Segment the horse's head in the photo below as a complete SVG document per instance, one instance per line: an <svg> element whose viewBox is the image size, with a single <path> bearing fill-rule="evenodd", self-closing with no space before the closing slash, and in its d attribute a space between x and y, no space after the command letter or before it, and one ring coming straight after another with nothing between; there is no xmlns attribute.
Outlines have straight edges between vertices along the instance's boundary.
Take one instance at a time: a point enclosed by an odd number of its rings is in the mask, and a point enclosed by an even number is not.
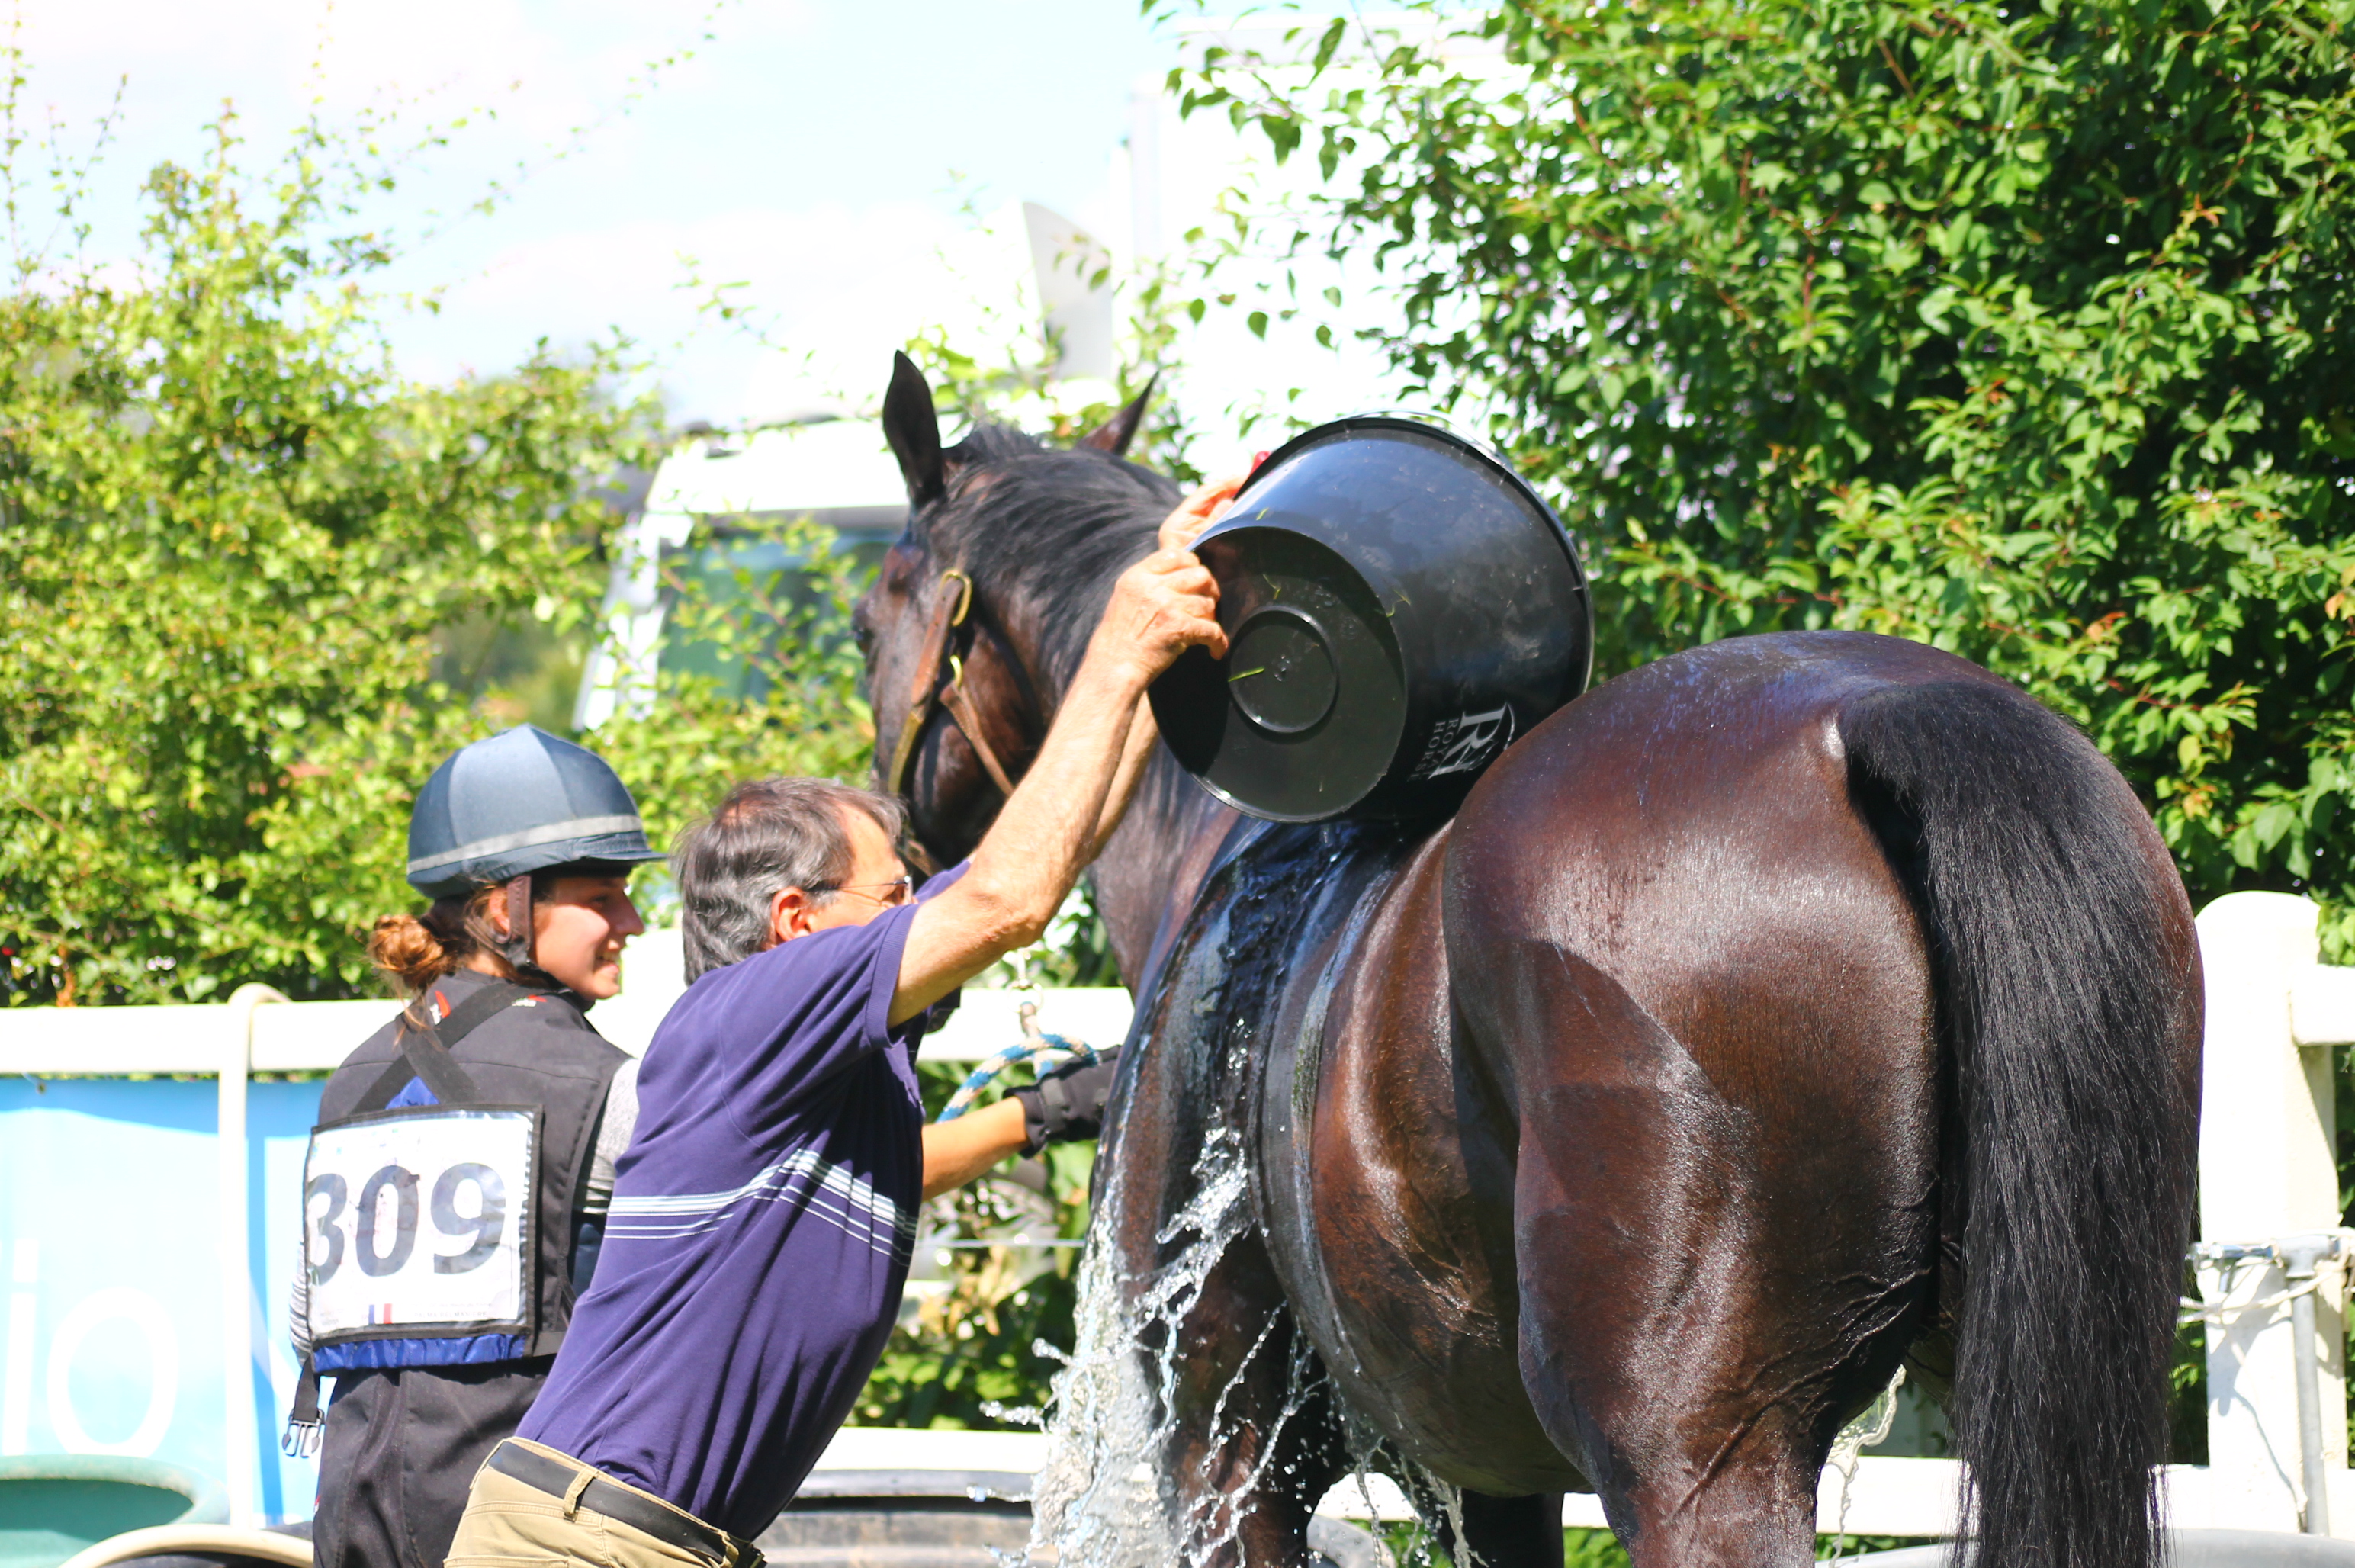
<svg viewBox="0 0 2355 1568"><path fill-rule="evenodd" d="M1151 550L1156 525L1177 500L1175 485L1122 458L1141 421L1151 388L1071 450L1053 449L1007 428L979 423L956 445L943 450L930 385L905 355L897 357L882 423L909 489L910 522L854 613L876 725L876 786L910 801L913 832L929 854L944 866L971 852L1035 753L1118 571Z"/></svg>

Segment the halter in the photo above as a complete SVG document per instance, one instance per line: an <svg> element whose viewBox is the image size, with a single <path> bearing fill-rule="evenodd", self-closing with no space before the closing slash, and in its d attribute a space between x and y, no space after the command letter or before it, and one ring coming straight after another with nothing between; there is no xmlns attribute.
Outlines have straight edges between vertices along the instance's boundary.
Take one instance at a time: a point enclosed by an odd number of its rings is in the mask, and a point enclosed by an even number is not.
<svg viewBox="0 0 2355 1568"><path fill-rule="evenodd" d="M950 647L956 630L965 623L973 603L974 586L969 575L955 568L942 572L940 583L943 590L954 581L959 592L939 593L929 618L891 760L882 783L884 795L901 795L917 740L935 704L945 710L976 754L987 774L1004 795L1010 796L1016 784L983 734L980 719L963 686L963 657Z"/></svg>

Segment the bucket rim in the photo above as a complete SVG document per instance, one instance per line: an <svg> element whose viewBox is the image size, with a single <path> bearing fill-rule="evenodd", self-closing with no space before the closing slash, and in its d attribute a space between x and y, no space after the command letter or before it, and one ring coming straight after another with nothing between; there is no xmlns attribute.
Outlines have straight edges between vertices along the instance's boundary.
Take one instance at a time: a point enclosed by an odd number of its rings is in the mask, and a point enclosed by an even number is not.
<svg viewBox="0 0 2355 1568"><path fill-rule="evenodd" d="M1272 474L1284 459L1322 437L1352 430L1402 430L1440 438L1483 462L1529 504L1545 524L1571 570L1584 621L1584 656L1564 703L1583 693L1592 684L1595 635L1595 613L1592 581L1574 539L1549 503L1516 468L1501 447L1469 432L1460 421L1432 411L1401 409L1377 409L1341 416L1299 432L1270 453L1251 473L1212 529L1240 523L1244 500L1263 475Z"/></svg>
<svg viewBox="0 0 2355 1568"><path fill-rule="evenodd" d="M1286 457L1318 439L1340 432L1360 429L1397 429L1440 437L1467 452L1501 475L1538 509L1572 557L1582 582L1585 575L1568 530L1549 503L1515 467L1502 448L1455 421L1437 413L1408 409L1375 409L1347 414L1296 432L1266 455L1239 488L1231 507L1239 507L1243 496Z"/></svg>

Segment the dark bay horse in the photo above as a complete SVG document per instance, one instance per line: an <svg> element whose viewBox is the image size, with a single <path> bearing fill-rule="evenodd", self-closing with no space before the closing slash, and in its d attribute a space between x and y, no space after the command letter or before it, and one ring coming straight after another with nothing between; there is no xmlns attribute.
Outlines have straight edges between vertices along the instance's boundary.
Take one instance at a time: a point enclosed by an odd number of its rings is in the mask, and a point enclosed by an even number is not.
<svg viewBox="0 0 2355 1568"><path fill-rule="evenodd" d="M1431 1511L1459 1562L1559 1564L1561 1493L1592 1488L1638 1566L1811 1563L1817 1480L1834 1435L1905 1364L1945 1396L1970 1479L1969 1524L1989 1568L2144 1568L2156 1558L2154 1477L2195 1160L2200 983L2190 909L2165 848L2124 780L2073 728L1976 665L1893 638L1825 632L1729 639L1600 685L1515 743L1444 827L1243 824L1161 755L1093 876L1095 896L1140 1008L1103 1149L1092 1259L1130 1297L1166 1293L1124 1346L1156 1405L1151 1496L1166 1561L1297 1564L1317 1498L1369 1451ZM985 425L943 452L928 387L903 360L885 415L911 495L911 524L858 611L885 769L935 859L968 853L1041 738L1117 571L1147 550L1175 487L1121 458L1141 405L1071 452Z"/></svg>

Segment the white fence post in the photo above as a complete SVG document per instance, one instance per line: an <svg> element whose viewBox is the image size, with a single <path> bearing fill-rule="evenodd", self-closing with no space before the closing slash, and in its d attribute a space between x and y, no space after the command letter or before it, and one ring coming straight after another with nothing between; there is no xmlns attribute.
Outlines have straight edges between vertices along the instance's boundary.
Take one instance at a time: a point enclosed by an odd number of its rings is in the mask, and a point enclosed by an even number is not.
<svg viewBox="0 0 2355 1568"><path fill-rule="evenodd" d="M257 1365L265 1365L253 1331L258 1314L251 1280L254 1239L250 1223L250 1140L248 1123L248 1085L252 1059L253 1014L262 1005L288 1003L289 998L268 986L256 983L240 986L229 1001L229 1027L224 1031L218 1072L217 1135L221 1211L221 1351L225 1412L225 1480L231 1505L231 1522L240 1527L257 1527L266 1521L260 1503L261 1423L254 1403Z"/></svg>
<svg viewBox="0 0 2355 1568"><path fill-rule="evenodd" d="M2203 1245L2264 1244L2297 1234L2333 1232L2339 1223L2332 1069L2324 1019L2314 1016L2305 1050L2293 1022L2293 997L2312 997L2337 976L2318 969L2317 906L2302 897L2248 891L2218 899L2199 915L2207 1004L2200 1159L2200 1230ZM2208 1327L2209 1520L2212 1526L2281 1531L2299 1529L2303 1505L2293 1308L2284 1303L2230 1314ZM2318 1366L2323 1464L2335 1471L2345 1467L2343 1318L2335 1290L2314 1296L2314 1357ZM2279 1261L2260 1257L2235 1264L2203 1261L2199 1275L2203 1297L2230 1307L2282 1297L2288 1284Z"/></svg>

